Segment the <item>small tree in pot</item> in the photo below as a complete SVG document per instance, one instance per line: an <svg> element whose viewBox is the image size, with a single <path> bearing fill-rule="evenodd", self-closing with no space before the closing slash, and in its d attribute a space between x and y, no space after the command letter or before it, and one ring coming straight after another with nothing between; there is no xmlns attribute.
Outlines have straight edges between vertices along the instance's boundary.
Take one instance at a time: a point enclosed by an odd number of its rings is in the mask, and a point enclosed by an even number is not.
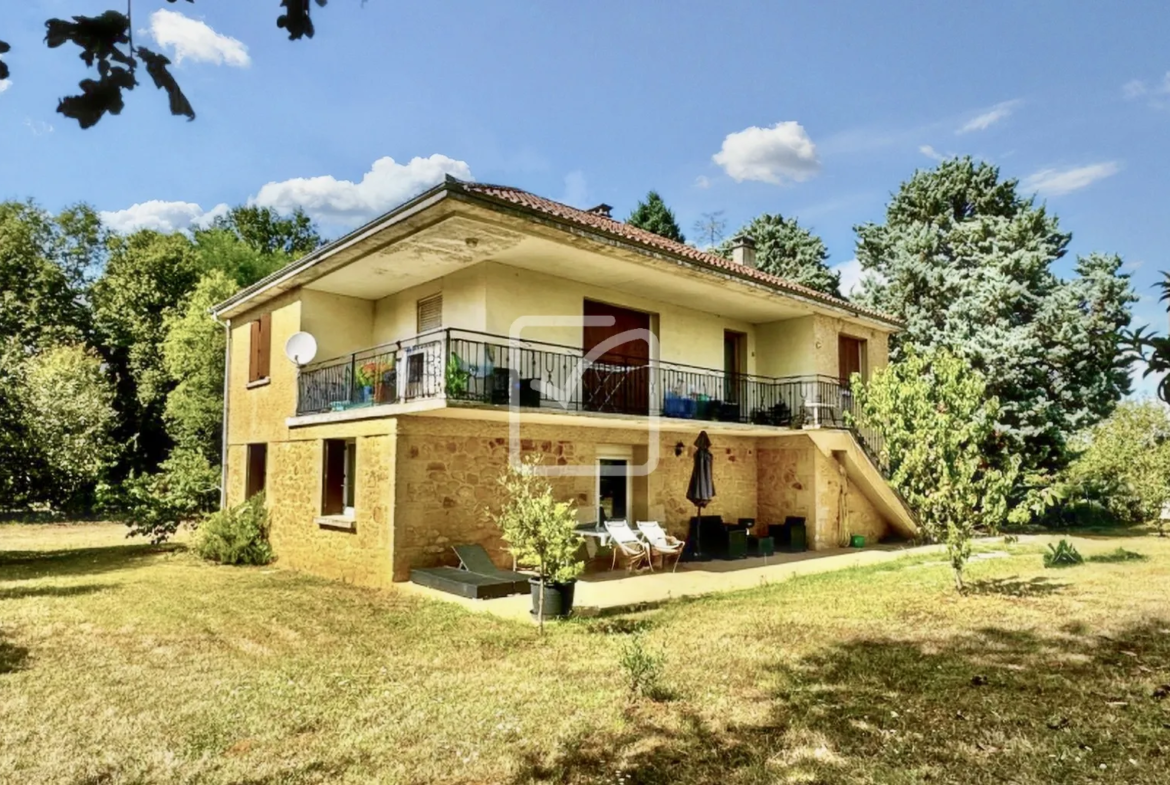
<svg viewBox="0 0 1170 785"><path fill-rule="evenodd" d="M571 609L575 577L582 571L583 563L578 557L580 538L575 532L576 518L573 506L569 503L556 501L547 478L538 472L539 458L528 457L519 465L510 464L499 479L503 504L496 518L504 538L519 565L536 569L538 576L533 582L534 594L534 610L543 633L546 590L560 595L560 615L566 615Z"/></svg>

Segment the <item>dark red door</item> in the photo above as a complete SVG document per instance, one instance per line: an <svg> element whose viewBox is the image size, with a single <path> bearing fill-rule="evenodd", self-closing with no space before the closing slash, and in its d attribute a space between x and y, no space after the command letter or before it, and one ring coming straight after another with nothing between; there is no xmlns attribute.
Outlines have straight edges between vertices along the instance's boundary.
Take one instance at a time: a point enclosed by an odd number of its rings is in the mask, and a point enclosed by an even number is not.
<svg viewBox="0 0 1170 785"><path fill-rule="evenodd" d="M644 414L648 413L650 375L649 362L649 345L645 338L650 332L650 314L585 299L583 312L586 317L612 317L613 323L608 325L585 325L583 336L583 349L587 356L591 356L593 364L584 374L582 382L582 401L584 408L594 411ZM590 354L600 349L597 357Z"/></svg>

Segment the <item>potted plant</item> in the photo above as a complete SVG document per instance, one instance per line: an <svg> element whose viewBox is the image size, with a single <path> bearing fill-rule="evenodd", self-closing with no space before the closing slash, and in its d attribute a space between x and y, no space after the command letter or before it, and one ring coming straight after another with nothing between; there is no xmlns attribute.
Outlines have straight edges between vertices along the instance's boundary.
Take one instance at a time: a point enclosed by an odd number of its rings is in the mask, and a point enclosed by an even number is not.
<svg viewBox="0 0 1170 785"><path fill-rule="evenodd" d="M533 606L532 614L538 619L542 633L544 617L565 617L571 612L577 575L582 571L583 563L578 557L580 539L576 532L576 515L572 503L556 501L547 478L538 472L539 458L526 458L519 466L510 463L500 479L502 504L496 519L518 565L536 570L537 576L531 579Z"/></svg>
<svg viewBox="0 0 1170 785"><path fill-rule="evenodd" d="M451 398L462 399L467 397L469 382L473 375L472 370L466 367L461 358L455 352L451 352L446 368L445 378L446 395Z"/></svg>
<svg viewBox="0 0 1170 785"><path fill-rule="evenodd" d="M355 369L354 376L355 385L356 389L360 390L359 401L364 403L372 400L374 386L378 377L377 370L377 363L374 361L369 361L360 365Z"/></svg>

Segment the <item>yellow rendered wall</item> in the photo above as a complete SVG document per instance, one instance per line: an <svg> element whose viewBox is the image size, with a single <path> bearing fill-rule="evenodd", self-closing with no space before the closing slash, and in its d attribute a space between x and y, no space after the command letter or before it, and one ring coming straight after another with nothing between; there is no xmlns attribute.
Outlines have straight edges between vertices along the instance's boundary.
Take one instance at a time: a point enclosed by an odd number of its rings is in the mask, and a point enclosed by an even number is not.
<svg viewBox="0 0 1170 785"><path fill-rule="evenodd" d="M284 355L283 347L289 336L302 329L302 305L299 292L286 294L265 305L231 321L231 352L228 383L228 443L234 445L284 440L288 434L284 419L295 414L297 389L297 369ZM248 387L251 323L265 312L271 313L271 346L269 383Z"/></svg>
<svg viewBox="0 0 1170 785"><path fill-rule="evenodd" d="M756 372L763 376L780 377L812 375L817 372L813 333L813 316L756 325L757 357Z"/></svg>
<svg viewBox="0 0 1170 785"><path fill-rule="evenodd" d="M888 333L871 328L861 326L833 317L821 315L813 315L813 339L812 344L815 354L816 373L836 378L839 373L838 336L843 335L866 340L866 360L862 375L867 378L875 371L888 365Z"/></svg>
<svg viewBox="0 0 1170 785"><path fill-rule="evenodd" d="M591 286L527 270L490 262L484 264L487 296L486 331L494 334L509 335L515 320L522 316L581 316L585 298L657 315L656 331L660 344L659 360L721 370L724 363L724 329L747 334L748 372L755 372L755 337L753 326L730 315L713 314L664 303L648 297L644 293ZM525 338L576 347L582 346L582 327L573 325L532 328L523 332Z"/></svg>
<svg viewBox="0 0 1170 785"><path fill-rule="evenodd" d="M441 293L443 297L442 312L443 326L483 332L485 328L486 300L483 265L476 265L453 274L399 292L377 301L374 307L373 345L380 345L412 337L417 334L417 304L419 300Z"/></svg>
<svg viewBox="0 0 1170 785"><path fill-rule="evenodd" d="M369 300L305 289L301 291L302 309L301 329L312 334L318 343L317 361L335 358L374 345L373 331L375 303ZM279 347L283 358L283 342Z"/></svg>

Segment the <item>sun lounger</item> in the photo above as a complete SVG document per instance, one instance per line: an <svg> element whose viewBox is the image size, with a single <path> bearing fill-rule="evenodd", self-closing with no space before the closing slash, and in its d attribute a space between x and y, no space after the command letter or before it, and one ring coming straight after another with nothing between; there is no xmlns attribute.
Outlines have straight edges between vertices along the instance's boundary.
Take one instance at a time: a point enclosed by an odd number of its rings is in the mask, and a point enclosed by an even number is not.
<svg viewBox="0 0 1170 785"><path fill-rule="evenodd" d="M497 568L481 545L466 545L454 547L463 567L446 566L430 568L411 569L411 581L420 585L471 599L491 599L530 591L529 576L518 572Z"/></svg>

